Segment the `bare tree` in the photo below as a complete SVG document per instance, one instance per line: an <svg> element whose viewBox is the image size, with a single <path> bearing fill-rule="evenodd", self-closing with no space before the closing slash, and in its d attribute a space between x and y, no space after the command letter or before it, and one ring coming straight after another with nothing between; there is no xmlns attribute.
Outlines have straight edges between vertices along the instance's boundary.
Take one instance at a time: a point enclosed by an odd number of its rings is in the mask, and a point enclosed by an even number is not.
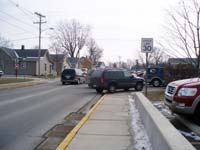
<svg viewBox="0 0 200 150"><path fill-rule="evenodd" d="M199 0L180 0L179 4L178 9L174 8L171 8L167 11L169 19L166 28L169 35L168 43L170 43L171 47L176 54L178 53L183 56L183 52L188 58L197 57L196 66L198 69L200 65L200 34L199 32L200 2Z"/></svg>
<svg viewBox="0 0 200 150"><path fill-rule="evenodd" d="M165 54L164 51L157 47L154 47L153 50L153 52L148 54L148 64L151 65L156 65L156 66L160 64L162 64L167 61L168 57L169 59L168 55ZM146 63L146 57L145 59L144 55L139 55L139 58L142 65L143 67L147 66L145 65Z"/></svg>
<svg viewBox="0 0 200 150"><path fill-rule="evenodd" d="M86 45L87 45L89 58L90 58L94 65L98 64L97 63L101 58L103 54L103 49L99 48L99 47L95 41L95 40L91 38L92 39L89 39Z"/></svg>
<svg viewBox="0 0 200 150"><path fill-rule="evenodd" d="M86 41L89 36L90 31L90 27L87 25L83 25L79 22L76 20L71 20L69 21L61 22L57 27L55 30L53 35L51 35L51 37L53 45L54 48L59 49L64 52L68 54L70 57L74 57L78 58L80 54L81 49L82 50L86 43Z"/></svg>
<svg viewBox="0 0 200 150"><path fill-rule="evenodd" d="M5 37L0 36L0 47L4 47L11 48L13 47L13 43L10 42L12 41L8 41L10 40L3 38Z"/></svg>
<svg viewBox="0 0 200 150"><path fill-rule="evenodd" d="M131 69L131 68L134 64L133 60L129 59L127 59L126 64L127 64L127 68L130 69Z"/></svg>
<svg viewBox="0 0 200 150"><path fill-rule="evenodd" d="M164 57L166 57L165 53L160 49L156 47L154 47L153 53L150 53L149 57L150 63L155 64L153 65L158 65L164 62Z"/></svg>

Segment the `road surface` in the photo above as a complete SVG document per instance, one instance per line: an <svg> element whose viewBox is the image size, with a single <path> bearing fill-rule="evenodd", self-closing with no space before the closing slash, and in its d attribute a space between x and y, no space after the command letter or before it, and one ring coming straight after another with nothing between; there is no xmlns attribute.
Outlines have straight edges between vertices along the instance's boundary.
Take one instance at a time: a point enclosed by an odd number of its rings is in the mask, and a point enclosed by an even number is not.
<svg viewBox="0 0 200 150"><path fill-rule="evenodd" d="M55 82L42 85L32 87L20 88L12 90L6 90L0 91L0 150L32 150L41 142L43 138L43 134L45 133L55 125L62 121L65 116L72 112L76 112L80 108L89 101L96 96L96 90L87 88L87 85L68 85L62 86L60 82Z"/></svg>

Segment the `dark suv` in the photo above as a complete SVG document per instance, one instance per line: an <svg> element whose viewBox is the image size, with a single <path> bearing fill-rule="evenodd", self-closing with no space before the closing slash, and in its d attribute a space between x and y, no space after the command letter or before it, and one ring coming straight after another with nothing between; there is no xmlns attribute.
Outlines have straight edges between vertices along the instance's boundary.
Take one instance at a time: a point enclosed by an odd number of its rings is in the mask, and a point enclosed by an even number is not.
<svg viewBox="0 0 200 150"><path fill-rule="evenodd" d="M134 77L129 71L122 69L103 69L98 70L95 70L92 75L91 79L91 83L98 93L102 93L104 91L102 90L107 90L111 93L114 93L116 89L120 89L129 90L129 88L135 88L135 90L140 91L143 89L144 81L144 79L139 77Z"/></svg>
<svg viewBox="0 0 200 150"><path fill-rule="evenodd" d="M155 87L157 87L161 86L165 84L164 77L164 68L160 67L152 67L147 69L147 75L146 73L147 77L147 82Z"/></svg>
<svg viewBox="0 0 200 150"><path fill-rule="evenodd" d="M82 71L80 70L82 69L67 69L63 70L63 71L61 75L61 81L63 85L66 83L76 83L78 84L83 83L85 82L85 78Z"/></svg>

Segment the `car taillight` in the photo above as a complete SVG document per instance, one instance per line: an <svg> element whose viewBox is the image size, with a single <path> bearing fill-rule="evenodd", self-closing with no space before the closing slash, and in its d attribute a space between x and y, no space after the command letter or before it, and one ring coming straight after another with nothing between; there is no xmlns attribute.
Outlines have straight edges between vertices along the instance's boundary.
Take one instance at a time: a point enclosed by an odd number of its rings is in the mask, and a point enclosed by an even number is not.
<svg viewBox="0 0 200 150"><path fill-rule="evenodd" d="M104 83L104 78L102 76L100 79L100 83L104 84L102 83Z"/></svg>

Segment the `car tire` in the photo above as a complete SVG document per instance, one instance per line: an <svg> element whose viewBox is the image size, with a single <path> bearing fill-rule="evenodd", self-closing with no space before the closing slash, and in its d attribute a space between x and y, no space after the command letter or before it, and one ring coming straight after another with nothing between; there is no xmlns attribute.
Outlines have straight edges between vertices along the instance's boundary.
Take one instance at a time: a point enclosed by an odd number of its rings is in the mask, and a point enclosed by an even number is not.
<svg viewBox="0 0 200 150"><path fill-rule="evenodd" d="M138 91L142 91L143 89L143 83L139 82L138 82L135 87L135 90Z"/></svg>
<svg viewBox="0 0 200 150"><path fill-rule="evenodd" d="M159 79L155 79L152 81L152 85L155 87L160 87L161 85L161 81Z"/></svg>
<svg viewBox="0 0 200 150"><path fill-rule="evenodd" d="M116 86L114 84L110 84L112 85L109 85L108 89L109 93L114 93L116 90Z"/></svg>
<svg viewBox="0 0 200 150"><path fill-rule="evenodd" d="M77 85L81 84L80 83L80 79L77 80Z"/></svg>
<svg viewBox="0 0 200 150"><path fill-rule="evenodd" d="M62 85L65 85L65 82L63 80Z"/></svg>
<svg viewBox="0 0 200 150"><path fill-rule="evenodd" d="M199 104L195 111L193 118L194 122L198 125L200 125L200 104Z"/></svg>
<svg viewBox="0 0 200 150"><path fill-rule="evenodd" d="M96 92L102 94L103 93L103 89L99 88L98 89L97 87Z"/></svg>

